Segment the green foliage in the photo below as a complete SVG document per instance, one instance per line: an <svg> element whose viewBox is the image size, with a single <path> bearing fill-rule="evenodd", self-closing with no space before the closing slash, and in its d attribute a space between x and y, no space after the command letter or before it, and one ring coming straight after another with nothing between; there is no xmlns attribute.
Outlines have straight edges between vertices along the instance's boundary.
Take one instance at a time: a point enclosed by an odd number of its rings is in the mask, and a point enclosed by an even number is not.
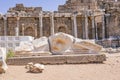
<svg viewBox="0 0 120 80"><path fill-rule="evenodd" d="M13 57L14 57L15 54L14 53L12 50L9 50L7 54L7 59Z"/></svg>

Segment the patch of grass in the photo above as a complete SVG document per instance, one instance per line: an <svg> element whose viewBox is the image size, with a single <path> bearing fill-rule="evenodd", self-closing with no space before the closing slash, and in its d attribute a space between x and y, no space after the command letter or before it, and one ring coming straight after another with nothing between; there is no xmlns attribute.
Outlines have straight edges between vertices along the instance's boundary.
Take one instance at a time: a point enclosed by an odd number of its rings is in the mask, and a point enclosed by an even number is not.
<svg viewBox="0 0 120 80"><path fill-rule="evenodd" d="M9 50L7 54L7 59L15 56L14 52L11 50Z"/></svg>

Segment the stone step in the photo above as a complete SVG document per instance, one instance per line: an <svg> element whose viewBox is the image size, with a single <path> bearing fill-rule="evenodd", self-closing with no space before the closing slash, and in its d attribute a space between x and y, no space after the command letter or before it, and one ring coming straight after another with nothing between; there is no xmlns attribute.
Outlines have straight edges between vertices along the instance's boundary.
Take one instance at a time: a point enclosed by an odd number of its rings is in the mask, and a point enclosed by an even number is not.
<svg viewBox="0 0 120 80"><path fill-rule="evenodd" d="M53 65L58 64L81 64L86 63L84 64L89 63L103 63L101 62L106 61L106 56L103 54L80 54L78 55L55 55L45 56L41 56L27 57L18 57L10 58L7 60L7 64L10 65L25 65L30 62L44 64L49 64Z"/></svg>
<svg viewBox="0 0 120 80"><path fill-rule="evenodd" d="M26 57L39 56L50 56L52 54L49 52L23 52L19 53L15 53L15 57Z"/></svg>

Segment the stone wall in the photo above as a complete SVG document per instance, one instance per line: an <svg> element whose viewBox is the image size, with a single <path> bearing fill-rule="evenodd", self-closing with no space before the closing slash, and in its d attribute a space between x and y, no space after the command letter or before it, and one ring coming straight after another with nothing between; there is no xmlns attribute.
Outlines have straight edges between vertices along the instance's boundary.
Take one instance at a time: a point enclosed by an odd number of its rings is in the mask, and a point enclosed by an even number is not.
<svg viewBox="0 0 120 80"><path fill-rule="evenodd" d="M63 12L71 12L80 11L82 9L86 9L84 8L91 9L97 9L97 2L93 0L70 0L66 1L67 2L63 5L61 5L58 7L58 11Z"/></svg>
<svg viewBox="0 0 120 80"><path fill-rule="evenodd" d="M88 38L91 39L99 39L108 38L111 36L120 36L120 27L119 29L120 23L120 16L119 18L120 12L120 2L118 1L117 3L109 0L110 1L96 0L98 1L92 0L67 0L65 4L58 7L58 11L51 12L47 11L42 11L42 7L26 7L22 4L16 4L16 6L12 8L10 8L6 14L7 15L1 15L0 18L0 36L6 35L11 36L25 36L29 35L34 37L36 38L41 36L49 36L53 33L53 29L54 31L54 33L60 32L64 32L75 36L75 22L74 24L75 18L74 18L76 15L76 19L77 33L78 37L86 39L86 34L88 34ZM102 19L102 18L104 14L104 19ZM104 10L105 8L105 12ZM87 25L86 23L87 21ZM105 34L105 38L104 36Z"/></svg>
<svg viewBox="0 0 120 80"><path fill-rule="evenodd" d="M2 18L0 18L0 36L3 36L4 34L4 22Z"/></svg>
<svg viewBox="0 0 120 80"><path fill-rule="evenodd" d="M119 29L120 23L120 16L119 18L120 14L120 1L118 0L118 2L115 2L115 0L110 0L112 1L100 1L98 4L100 7L101 8L105 9L105 17L106 21L105 19L106 27L107 28L106 30L107 36L106 34L107 38L109 36L120 36L120 27Z"/></svg>

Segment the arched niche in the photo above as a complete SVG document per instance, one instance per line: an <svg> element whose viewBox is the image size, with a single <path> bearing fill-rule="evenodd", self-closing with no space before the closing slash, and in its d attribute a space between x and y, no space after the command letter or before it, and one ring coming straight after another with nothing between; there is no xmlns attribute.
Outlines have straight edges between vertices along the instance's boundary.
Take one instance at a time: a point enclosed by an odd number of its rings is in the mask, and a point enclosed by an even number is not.
<svg viewBox="0 0 120 80"><path fill-rule="evenodd" d="M62 32L67 33L67 31L65 27L64 26L60 26L58 29L58 32Z"/></svg>
<svg viewBox="0 0 120 80"><path fill-rule="evenodd" d="M35 32L34 28L30 27L26 27L24 31L24 35L27 36L33 36L34 37L35 36Z"/></svg>
<svg viewBox="0 0 120 80"><path fill-rule="evenodd" d="M69 31L66 25L62 24L60 25L58 25L57 28L57 32L59 32L68 33Z"/></svg>

